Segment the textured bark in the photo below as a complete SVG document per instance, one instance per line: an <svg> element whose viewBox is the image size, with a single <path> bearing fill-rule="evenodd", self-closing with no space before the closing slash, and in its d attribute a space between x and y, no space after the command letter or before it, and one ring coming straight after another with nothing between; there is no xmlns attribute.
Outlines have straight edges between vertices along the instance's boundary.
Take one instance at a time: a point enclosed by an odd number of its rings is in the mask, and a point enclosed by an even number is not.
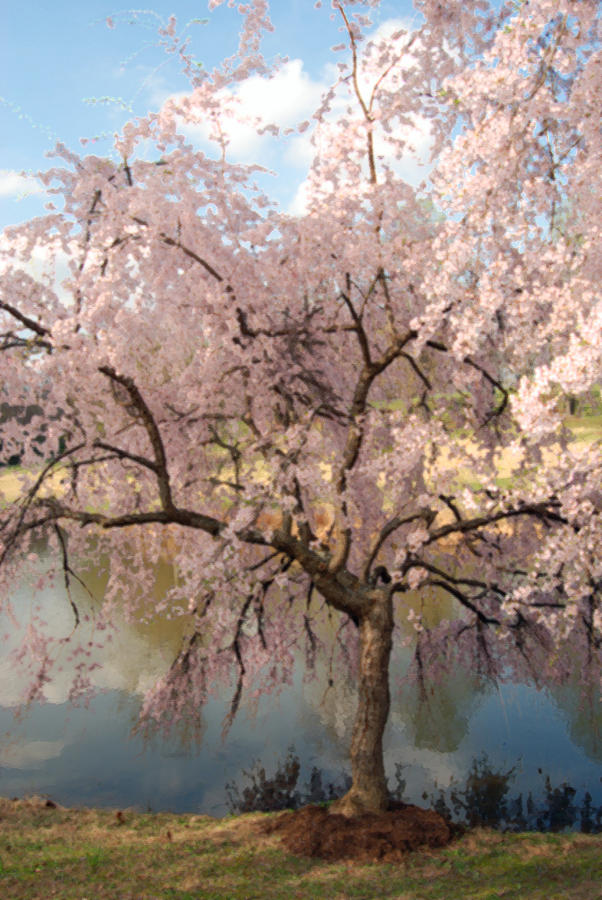
<svg viewBox="0 0 602 900"><path fill-rule="evenodd" d="M348 792L330 806L329 811L349 817L368 812L383 812L388 807L388 793L385 773L382 741L390 706L389 675L389 663L392 645L393 613L391 597L383 595L383 599L375 602L360 621L360 639L361 643L357 709L351 746L352 785Z"/></svg>

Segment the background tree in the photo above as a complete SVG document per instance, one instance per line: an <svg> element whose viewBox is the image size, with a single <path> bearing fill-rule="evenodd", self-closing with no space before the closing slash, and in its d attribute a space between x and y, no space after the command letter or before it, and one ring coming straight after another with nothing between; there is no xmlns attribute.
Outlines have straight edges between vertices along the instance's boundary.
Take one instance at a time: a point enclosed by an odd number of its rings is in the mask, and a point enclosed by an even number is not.
<svg viewBox="0 0 602 900"><path fill-rule="evenodd" d="M151 595L148 560L169 548L178 579L155 606L187 621L186 639L172 666L146 697L141 714L167 724L199 711L210 689L237 672L226 733L245 690L264 672L262 691L291 679L293 646L304 640L309 666L320 647L314 625L324 610L341 616L333 651L337 675L357 676L358 702L350 754L353 786L331 808L349 815L388 804L381 742L390 706L388 668L397 617L412 616L417 632L413 674L434 679L461 658L486 676L566 680L577 658L585 679L598 678L602 642L600 442L577 455L555 407L554 388L580 395L600 378L600 152L601 62L597 3L539 0L489 7L482 2L416 2L425 24L376 42L365 41L370 3L332 0L350 56L314 118L315 157L308 175L307 212L298 218L282 214L253 186L254 169L229 164L219 125L230 89L252 73L268 77L272 71L260 54L261 31L270 26L264 1L245 6L239 53L212 72L199 71L178 39L173 20L163 34L191 76L190 93L127 125L114 143L122 163L56 148L63 165L40 176L57 201L49 215L5 232L6 261L1 279L2 375L13 404L39 402L44 411L32 421L31 441L9 422L3 423L2 454L25 441L22 495L1 511L3 597L43 535L68 585L76 576L74 560L101 553L110 557L110 573L96 628L108 626L117 606L136 615L134 595ZM429 184L414 190L397 172L396 162L407 150L407 129L418 115L430 123L434 169ZM28 631L33 697L41 697L63 644L76 645L78 629L53 644L34 621ZM38 246L69 255L71 276L59 287L29 278L22 265ZM213 122L218 151L215 160L194 149L180 132L184 123ZM581 241L549 228L556 207L568 194L580 210ZM442 622L424 620L407 601L414 591L451 598ZM50 459L41 470L32 435L44 435ZM336 121L328 112L339 94L347 94L350 108ZM495 475L500 458L513 470L503 483ZM156 147L156 162L141 159L141 144ZM73 694L89 688L83 663ZM403 402L390 403L393 385Z"/></svg>

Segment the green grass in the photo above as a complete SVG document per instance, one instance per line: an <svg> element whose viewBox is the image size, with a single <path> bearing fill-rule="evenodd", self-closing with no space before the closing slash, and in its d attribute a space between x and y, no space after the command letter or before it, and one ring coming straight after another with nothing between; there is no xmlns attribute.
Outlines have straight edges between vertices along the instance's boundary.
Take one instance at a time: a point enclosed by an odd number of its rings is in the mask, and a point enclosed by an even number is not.
<svg viewBox="0 0 602 900"><path fill-rule="evenodd" d="M602 900L602 836L534 834L505 834L479 829L466 834L444 849L409 855L403 864L377 864L329 863L292 856L282 848L277 837L257 834L257 824L271 814L255 813L216 819L206 816L137 813L125 810L121 823L113 810L46 808L39 799L15 801L0 798L0 896L16 900L129 900L189 900L268 900L302 898L377 900L384 897L393 900L558 900Z"/></svg>
<svg viewBox="0 0 602 900"><path fill-rule="evenodd" d="M586 442L591 442L602 438L602 414L585 416L568 416L565 420L565 424L573 433L577 442L581 443Z"/></svg>

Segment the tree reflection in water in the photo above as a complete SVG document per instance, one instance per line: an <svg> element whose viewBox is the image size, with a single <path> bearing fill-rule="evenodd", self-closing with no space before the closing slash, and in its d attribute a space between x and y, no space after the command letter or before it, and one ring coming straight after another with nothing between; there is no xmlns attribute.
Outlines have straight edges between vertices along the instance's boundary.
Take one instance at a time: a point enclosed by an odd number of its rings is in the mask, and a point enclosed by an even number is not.
<svg viewBox="0 0 602 900"><path fill-rule="evenodd" d="M538 770L544 780L543 795L535 800L531 791L523 802L523 795L508 796L519 764L505 771L495 770L486 754L473 759L468 775L463 783L453 779L448 788L422 794L424 802L453 823L470 827L488 827L506 831L551 831L576 830L586 833L602 833L602 805L594 807L591 794L586 790L580 803L577 797L577 791L566 782L553 786L549 776ZM343 794L350 784L349 776L345 774L339 786L322 784L322 773L314 766L303 794L296 786L301 766L291 744L286 758L271 778L266 776L265 768L255 761L254 770L242 772L252 783L241 790L232 781L226 787L229 810L234 813L296 809L311 803L329 803ZM396 764L396 787L389 795L392 801L403 801L406 783L402 776L403 766Z"/></svg>

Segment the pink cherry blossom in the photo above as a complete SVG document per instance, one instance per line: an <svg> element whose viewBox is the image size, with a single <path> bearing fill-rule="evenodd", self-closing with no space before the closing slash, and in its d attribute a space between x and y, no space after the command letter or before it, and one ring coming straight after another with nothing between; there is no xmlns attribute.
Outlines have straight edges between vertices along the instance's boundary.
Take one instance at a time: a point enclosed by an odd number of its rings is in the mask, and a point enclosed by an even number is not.
<svg viewBox="0 0 602 900"><path fill-rule="evenodd" d="M332 0L344 39L346 57L313 118L298 127L311 133L315 154L305 182L306 213L287 216L253 184L260 167L231 163L224 121L237 113L232 87L272 70L261 54L262 33L272 28L266 0L245 3L238 53L210 73L193 66L172 18L163 33L166 51L179 53L191 92L126 125L114 142L119 162L56 147L57 165L39 178L53 196L53 213L4 231L0 248L0 366L7 403L31 412L26 422L16 415L2 423L2 461L19 454L23 470L18 497L5 496L0 514L0 596L5 598L43 538L72 605L73 631L51 640L42 621L33 620L14 662L31 670L27 700L41 698L64 646L77 650L82 616L70 592L88 558L103 561L106 589L95 601L95 634L109 633L119 614L137 621L179 617L184 637L171 665L145 697L140 716L169 728L180 716L197 716L208 695L237 676L225 736L243 697L278 688L292 678L295 646L304 645L310 670L316 650L328 656L338 676L358 679L358 712L351 749L352 789L332 808L347 815L387 804L381 739L389 711L388 665L392 643L408 618L417 630L413 676L437 679L461 660L487 677L566 681L577 659L584 678L600 680L602 637L602 458L600 440L576 444L565 425L566 397L599 400L602 354L601 151L602 65L599 8L592 0L536 0L514 4L416 0L424 24L371 42L369 13L379 1ZM426 123L433 170L417 189L404 179L401 165L419 122ZM67 278L34 279L26 269L34 253L67 260ZM453 611L436 624L415 613L411 596L447 598ZM182 132L185 123L208 122L216 153L196 150ZM89 692L91 659L85 646L74 671L73 701ZM177 578L157 597L154 561L168 558ZM278 133L279 122L262 121L260 128Z"/></svg>

